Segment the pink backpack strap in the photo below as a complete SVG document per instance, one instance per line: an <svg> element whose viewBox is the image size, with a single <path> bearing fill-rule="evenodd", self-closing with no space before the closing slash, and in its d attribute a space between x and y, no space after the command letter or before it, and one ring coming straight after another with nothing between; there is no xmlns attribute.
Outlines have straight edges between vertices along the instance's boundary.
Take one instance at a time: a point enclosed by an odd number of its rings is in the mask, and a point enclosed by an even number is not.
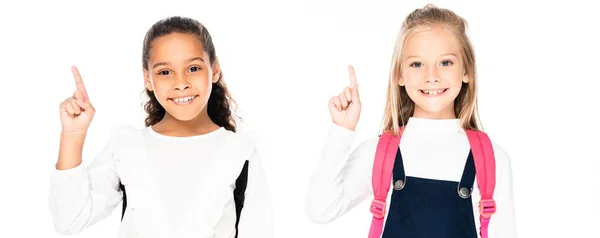
<svg viewBox="0 0 600 238"><path fill-rule="evenodd" d="M476 171L476 177L481 196L479 207L480 219L480 234L482 238L488 238L488 227L491 216L496 212L496 204L493 195L495 187L495 158L492 144L487 134L481 131L469 130L465 130L469 141L474 160Z"/></svg>
<svg viewBox="0 0 600 238"><path fill-rule="evenodd" d="M386 201L391 182L392 173L394 165L396 154L398 150L401 136L402 128L400 128L400 132L395 136L388 132L382 134L378 142L372 174L372 184L374 196L370 210L373 215L373 217L369 233L369 238L380 238L383 230L384 219L386 214L387 201Z"/></svg>

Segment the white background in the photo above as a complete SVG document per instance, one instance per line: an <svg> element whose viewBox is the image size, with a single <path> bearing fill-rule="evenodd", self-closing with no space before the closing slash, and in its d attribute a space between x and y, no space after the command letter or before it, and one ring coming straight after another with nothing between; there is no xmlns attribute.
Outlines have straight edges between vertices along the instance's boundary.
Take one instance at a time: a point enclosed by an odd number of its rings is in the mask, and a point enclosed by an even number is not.
<svg viewBox="0 0 600 238"><path fill-rule="evenodd" d="M207 26L214 39L224 74L248 127L260 138L260 150L273 195L276 220L276 237L366 237L371 219L367 203L327 226L311 224L304 214L304 199L307 184L330 122L327 106L328 99L349 84L346 64L355 64L364 108L358 128L358 142L376 135L382 113L389 66L394 40L403 18L412 10L426 5L425 1L276 1L192 1L186 2L166 1L135 3L64 1L13 2L0 4L0 96L1 108L0 237L60 237L53 228L47 204L49 177L57 158L60 127L58 104L76 90L69 66L78 66L97 112L89 132L84 151L84 163L88 164L108 139L108 132L113 125L123 123L143 126L141 52L142 40L147 29L157 20L172 15L195 17ZM475 47L480 83L480 112L485 129L511 156L513 162L515 203L519 237L595 237L600 220L599 129L598 65L599 47L597 8L571 0L545 4L471 1L438 1L433 3L452 9L470 23L469 34ZM76 237L116 237L121 211L115 211L112 216L82 233Z"/></svg>

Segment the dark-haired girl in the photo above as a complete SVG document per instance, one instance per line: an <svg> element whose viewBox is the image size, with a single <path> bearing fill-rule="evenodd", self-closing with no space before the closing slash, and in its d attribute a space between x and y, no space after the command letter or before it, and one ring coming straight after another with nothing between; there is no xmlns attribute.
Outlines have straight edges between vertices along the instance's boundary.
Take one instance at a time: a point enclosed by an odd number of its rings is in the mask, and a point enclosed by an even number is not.
<svg viewBox="0 0 600 238"><path fill-rule="evenodd" d="M170 17L155 23L147 33L143 43L142 63L146 94L149 98L144 107L147 114L144 127L140 129L129 126L119 126L112 133L108 144L87 167L82 164L82 150L87 131L95 112L77 68L72 69L77 87L75 93L60 105L62 128L58 161L52 175L49 201L52 218L57 231L63 234L76 234L109 216L122 203L122 224L118 237L208 237L269 238L273 236L271 202L270 194L255 145L241 138L236 132L236 121L234 103L228 92L210 34L202 24L193 19L181 17Z"/></svg>

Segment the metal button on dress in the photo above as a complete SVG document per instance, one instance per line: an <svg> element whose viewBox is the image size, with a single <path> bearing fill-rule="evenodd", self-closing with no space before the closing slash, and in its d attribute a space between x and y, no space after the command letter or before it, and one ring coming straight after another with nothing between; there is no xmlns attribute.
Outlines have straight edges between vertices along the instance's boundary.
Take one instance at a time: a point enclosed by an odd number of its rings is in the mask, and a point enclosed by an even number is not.
<svg viewBox="0 0 600 238"><path fill-rule="evenodd" d="M466 188L467 187L463 187L459 189L459 196L464 199L468 198L470 195L470 191L471 193L470 189Z"/></svg>
<svg viewBox="0 0 600 238"><path fill-rule="evenodd" d="M396 180L394 183L394 190L402 190L400 189L404 188L405 184L403 180Z"/></svg>

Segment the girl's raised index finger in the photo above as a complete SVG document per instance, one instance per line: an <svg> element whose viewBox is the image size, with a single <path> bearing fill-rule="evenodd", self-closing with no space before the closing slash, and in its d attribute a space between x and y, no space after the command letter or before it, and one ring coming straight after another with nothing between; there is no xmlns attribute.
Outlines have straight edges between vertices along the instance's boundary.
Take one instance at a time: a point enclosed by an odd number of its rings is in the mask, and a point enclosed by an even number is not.
<svg viewBox="0 0 600 238"><path fill-rule="evenodd" d="M83 81L79 72L76 66L72 66L72 68L71 69L74 76L75 81L77 90L81 92L85 100L89 99L88 98L87 92L84 85Z"/></svg>
<svg viewBox="0 0 600 238"><path fill-rule="evenodd" d="M357 84L357 81L355 71L352 65L349 65L348 67L350 79L350 86L353 87Z"/></svg>

